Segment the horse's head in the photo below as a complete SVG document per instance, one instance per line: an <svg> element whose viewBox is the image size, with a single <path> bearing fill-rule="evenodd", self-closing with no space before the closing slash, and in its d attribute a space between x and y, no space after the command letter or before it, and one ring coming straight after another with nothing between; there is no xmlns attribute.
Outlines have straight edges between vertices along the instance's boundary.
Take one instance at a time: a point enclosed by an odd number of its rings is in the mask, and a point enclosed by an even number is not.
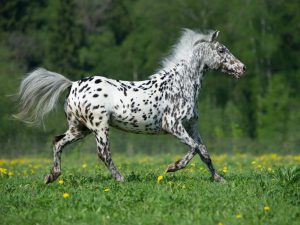
<svg viewBox="0 0 300 225"><path fill-rule="evenodd" d="M205 64L205 66L211 69L219 69L223 72L225 72L229 74L233 74L236 78L239 78L245 74L246 68L244 64L240 61L222 44L217 41L216 41L219 31L214 31L216 32L212 32L207 40L199 40L193 45L203 44L202 46L205 50L203 60ZM201 50L201 46L199 46L200 48Z"/></svg>

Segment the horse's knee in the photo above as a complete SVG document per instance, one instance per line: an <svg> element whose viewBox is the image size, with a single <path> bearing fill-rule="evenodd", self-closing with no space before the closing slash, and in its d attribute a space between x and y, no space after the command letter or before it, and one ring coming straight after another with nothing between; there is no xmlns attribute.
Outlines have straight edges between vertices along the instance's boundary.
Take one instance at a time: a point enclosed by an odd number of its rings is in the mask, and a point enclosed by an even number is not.
<svg viewBox="0 0 300 225"><path fill-rule="evenodd" d="M55 144L66 136L66 134L61 134L63 135L58 135L54 137L53 144Z"/></svg>
<svg viewBox="0 0 300 225"><path fill-rule="evenodd" d="M205 146L206 145L201 144L199 145L198 146L197 150L199 154L203 156L205 158L210 158L210 156Z"/></svg>

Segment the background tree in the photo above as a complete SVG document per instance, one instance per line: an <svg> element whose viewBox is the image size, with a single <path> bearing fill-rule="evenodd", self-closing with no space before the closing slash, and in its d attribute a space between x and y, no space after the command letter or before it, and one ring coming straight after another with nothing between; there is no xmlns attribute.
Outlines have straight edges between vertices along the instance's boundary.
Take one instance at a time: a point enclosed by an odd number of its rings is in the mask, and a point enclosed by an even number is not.
<svg viewBox="0 0 300 225"><path fill-rule="evenodd" d="M0 120L1 126L0 133L1 151L6 153L21 152L40 152L41 148L46 149L51 146L52 136L63 131L66 122L62 111L63 97L58 110L45 120L45 128L29 128L22 123L11 119L11 114L16 112L15 104L8 95L15 93L22 77L29 71L37 67L43 67L63 74L73 80L92 75L103 75L111 78L127 80L140 80L145 79L160 67L160 61L166 56L180 35L181 28L185 27L204 31L211 29L220 30L219 40L223 43L247 65L247 75L238 81L219 72L209 72L205 77L203 88L199 97L200 117L199 125L204 140L213 151L288 151L292 152L299 151L300 141L300 134L298 126L300 119L299 79L300 75L299 63L300 53L300 2L296 0L287 1L253 0L240 1L236 0L226 1L188 0L160 1L104 0L100 1L58 0L26 1L20 0L0 1ZM180 151L178 143L168 136L154 138L129 134L113 130L112 141L115 149L131 152L142 149L149 152L155 152L172 149ZM93 142L85 148L94 149Z"/></svg>

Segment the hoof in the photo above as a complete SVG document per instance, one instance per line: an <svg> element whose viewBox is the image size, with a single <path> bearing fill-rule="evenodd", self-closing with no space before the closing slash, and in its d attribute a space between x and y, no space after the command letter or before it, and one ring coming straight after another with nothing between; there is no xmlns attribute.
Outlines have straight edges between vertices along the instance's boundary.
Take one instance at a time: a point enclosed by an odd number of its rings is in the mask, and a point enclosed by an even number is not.
<svg viewBox="0 0 300 225"><path fill-rule="evenodd" d="M217 182L224 183L228 182L221 176L217 174L216 173L213 177L213 180Z"/></svg>
<svg viewBox="0 0 300 225"><path fill-rule="evenodd" d="M44 181L45 184L49 184L49 183L53 182L54 178L53 180L53 175L51 174L47 174L49 175L45 176Z"/></svg>
<svg viewBox="0 0 300 225"><path fill-rule="evenodd" d="M48 184L53 182L59 177L60 173L52 173L54 172L51 173L46 176L45 175L44 182L46 184Z"/></svg>
<svg viewBox="0 0 300 225"><path fill-rule="evenodd" d="M166 168L166 172L174 172L178 170L185 168L180 165L180 160L179 160L177 161L173 164L169 165L167 169Z"/></svg>
<svg viewBox="0 0 300 225"><path fill-rule="evenodd" d="M175 164L171 164L171 166L170 164L166 170L166 172L174 172L178 170L178 169Z"/></svg>
<svg viewBox="0 0 300 225"><path fill-rule="evenodd" d="M115 177L116 181L120 182L124 182L125 180L125 178L121 175L119 176L117 176Z"/></svg>

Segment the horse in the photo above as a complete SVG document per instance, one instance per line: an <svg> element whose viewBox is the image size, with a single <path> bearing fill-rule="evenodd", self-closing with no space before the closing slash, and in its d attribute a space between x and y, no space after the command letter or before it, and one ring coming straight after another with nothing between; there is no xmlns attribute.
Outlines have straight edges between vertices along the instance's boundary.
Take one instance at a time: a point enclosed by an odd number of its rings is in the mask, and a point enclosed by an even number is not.
<svg viewBox="0 0 300 225"><path fill-rule="evenodd" d="M181 36L171 52L162 62L161 69L144 81L129 81L115 80L100 76L91 76L73 82L62 75L39 68L31 72L22 81L18 92L20 108L20 112L14 116L20 119L32 123L40 123L46 114L53 109L62 93L68 89L68 94L65 100L64 109L69 126L66 132L54 137L53 148L54 159L53 166L49 174L45 176L44 183L48 184L55 181L61 174L61 156L63 147L70 143L83 138L92 132L95 136L98 156L104 163L116 181L125 181L123 175L119 172L112 159L108 135L110 126L128 132L148 134L171 134L189 147L189 151L179 160L169 165L166 172L174 172L185 168L191 159L198 154L209 170L214 181L225 182L224 178L219 175L201 138L197 127L198 119L197 100L203 78L204 72L208 70L219 70L228 74L232 74L236 79L243 76L246 69L245 65L232 54L224 45L217 41L219 31L212 31L205 33L184 29Z"/></svg>

